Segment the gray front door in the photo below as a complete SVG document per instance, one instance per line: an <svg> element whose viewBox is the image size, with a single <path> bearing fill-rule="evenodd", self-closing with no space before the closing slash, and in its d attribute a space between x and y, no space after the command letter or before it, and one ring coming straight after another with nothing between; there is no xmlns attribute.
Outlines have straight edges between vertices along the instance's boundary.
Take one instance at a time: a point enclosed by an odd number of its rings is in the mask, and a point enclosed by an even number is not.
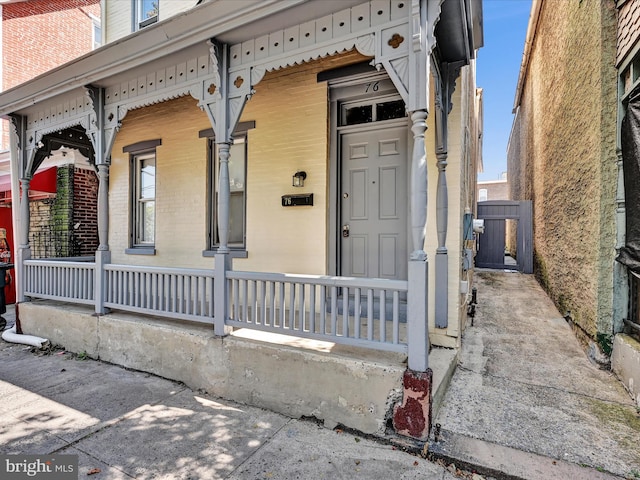
<svg viewBox="0 0 640 480"><path fill-rule="evenodd" d="M341 134L341 222L340 226L341 246L341 275L346 276L393 279L407 279L407 128L403 126L370 129L354 133Z"/></svg>

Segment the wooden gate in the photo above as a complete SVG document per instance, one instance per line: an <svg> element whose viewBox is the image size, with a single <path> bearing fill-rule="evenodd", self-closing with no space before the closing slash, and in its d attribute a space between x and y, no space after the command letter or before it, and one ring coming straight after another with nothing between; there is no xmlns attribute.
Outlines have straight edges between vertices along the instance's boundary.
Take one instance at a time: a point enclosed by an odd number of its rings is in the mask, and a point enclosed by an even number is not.
<svg viewBox="0 0 640 480"><path fill-rule="evenodd" d="M531 201L515 201L495 200L478 203L477 219L484 219L484 233L479 234L476 259L476 266L482 268L505 269L516 269L524 273L533 273L533 249L532 208Z"/></svg>

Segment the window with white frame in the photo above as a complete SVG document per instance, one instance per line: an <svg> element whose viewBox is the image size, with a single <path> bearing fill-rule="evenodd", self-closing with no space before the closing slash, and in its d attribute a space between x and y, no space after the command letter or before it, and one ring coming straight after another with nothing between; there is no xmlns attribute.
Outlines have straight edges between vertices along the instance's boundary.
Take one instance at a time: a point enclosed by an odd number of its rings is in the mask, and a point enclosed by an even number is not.
<svg viewBox="0 0 640 480"><path fill-rule="evenodd" d="M158 21L159 9L159 0L133 0L133 16L134 30L139 30Z"/></svg>
<svg viewBox="0 0 640 480"><path fill-rule="evenodd" d="M90 15L92 22L92 49L98 49L102 44L102 37L101 22L100 18Z"/></svg>
<svg viewBox="0 0 640 480"><path fill-rule="evenodd" d="M152 140L128 146L122 149L130 154L130 176L131 180L130 193L131 202L130 215L130 244L127 253L138 254L155 254L156 196L156 147L161 144L161 140Z"/></svg>

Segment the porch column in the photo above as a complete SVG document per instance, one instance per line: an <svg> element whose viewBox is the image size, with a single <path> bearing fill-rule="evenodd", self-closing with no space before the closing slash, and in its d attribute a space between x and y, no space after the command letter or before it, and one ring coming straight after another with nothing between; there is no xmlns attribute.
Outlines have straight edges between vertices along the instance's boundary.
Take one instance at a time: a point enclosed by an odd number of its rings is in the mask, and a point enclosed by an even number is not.
<svg viewBox="0 0 640 480"><path fill-rule="evenodd" d="M426 110L416 110L411 115L414 138L411 172L411 188L410 192L411 222L413 249L408 264L407 334L408 338L408 368L403 375L403 401L394 406L393 425L397 433L416 439L423 440L428 439L431 425L432 407L432 384L433 374L428 365L429 344L427 307L428 287L428 262L424 247L427 212L427 170L425 140L426 122L427 114Z"/></svg>
<svg viewBox="0 0 640 480"><path fill-rule="evenodd" d="M217 143L219 163L219 177L217 207L217 222L219 245L215 258L214 305L214 334L220 336L228 335L230 328L225 325L228 314L228 287L225 273L230 269L229 248L228 249L230 195L229 172L230 143Z"/></svg>
<svg viewBox="0 0 640 480"><path fill-rule="evenodd" d="M99 245L95 255L95 279L94 302L96 316L106 314L107 310L104 305L106 293L107 276L105 265L111 263L111 254L108 243L109 235L109 203L108 199L109 185L110 154L116 132L119 128L117 111L111 113L108 126L106 121L105 106L105 93L104 88L85 86L87 94L92 102L95 121L90 122L91 127L87 130L93 146L99 182L98 187L97 210L98 234Z"/></svg>
<svg viewBox="0 0 640 480"><path fill-rule="evenodd" d="M111 254L108 243L108 230L109 226L108 219L109 212L108 207L109 175L109 165L105 163L97 164L99 181L98 192L98 233L99 245L95 255L95 314L102 315L108 312L104 306L106 287L106 273L104 269L105 264L111 263Z"/></svg>
<svg viewBox="0 0 640 480"><path fill-rule="evenodd" d="M446 242L448 218L448 196L446 175L447 157L447 151L439 151L436 155L437 159L438 175L438 181L436 197L436 215L438 246L436 251L435 264L436 269L435 278L437 279L435 287L435 323L437 328L446 328L448 324L448 251L446 246Z"/></svg>
<svg viewBox="0 0 640 480"><path fill-rule="evenodd" d="M25 268L24 261L31 259L31 250L29 242L29 235L30 215L29 202L30 178L24 177L21 181L20 216L19 229L19 243L15 265L17 279L16 288L16 298L18 304L26 301L25 292Z"/></svg>
<svg viewBox="0 0 640 480"><path fill-rule="evenodd" d="M427 278L428 264L427 255L424 250L425 232L427 216L427 171L425 139L426 123L427 114L426 110L418 110L411 113L412 129L414 137L411 171L410 199L411 213L411 225L413 250L410 256L408 268L408 281L409 285L407 306L408 312L408 369L418 372L426 372L428 368L428 358L429 348L427 310L428 283Z"/></svg>

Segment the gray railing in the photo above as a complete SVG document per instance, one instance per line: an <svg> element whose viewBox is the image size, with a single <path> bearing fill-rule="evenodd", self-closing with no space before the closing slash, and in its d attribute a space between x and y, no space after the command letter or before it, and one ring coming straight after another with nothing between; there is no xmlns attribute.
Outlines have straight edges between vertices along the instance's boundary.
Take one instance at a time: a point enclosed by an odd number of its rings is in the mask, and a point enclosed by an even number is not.
<svg viewBox="0 0 640 480"><path fill-rule="evenodd" d="M212 324L214 316L214 286L215 270L147 267L141 266L106 264L104 268L106 276L104 306L111 308L147 314L157 315Z"/></svg>
<svg viewBox="0 0 640 480"><path fill-rule="evenodd" d="M229 283L229 317L226 323L232 326L266 331L356 346L403 352L407 350L406 326L406 294L408 285L406 281L250 272L228 271L227 276Z"/></svg>
<svg viewBox="0 0 640 480"><path fill-rule="evenodd" d="M25 274L24 291L25 295L37 298L50 299L90 305L94 303L95 283L95 263L59 260L24 260Z"/></svg>
<svg viewBox="0 0 640 480"><path fill-rule="evenodd" d="M98 298L104 298L104 307L139 313L214 324L214 303L227 300L228 312L224 324L232 327L253 329L350 345L391 351L406 352L408 343L406 323L408 281L231 271L226 271L227 299L214 298L216 270L167 268L110 264L104 264L102 295L96 297L96 263L46 260L26 260L25 265L25 296L57 300L74 303L95 304Z"/></svg>

